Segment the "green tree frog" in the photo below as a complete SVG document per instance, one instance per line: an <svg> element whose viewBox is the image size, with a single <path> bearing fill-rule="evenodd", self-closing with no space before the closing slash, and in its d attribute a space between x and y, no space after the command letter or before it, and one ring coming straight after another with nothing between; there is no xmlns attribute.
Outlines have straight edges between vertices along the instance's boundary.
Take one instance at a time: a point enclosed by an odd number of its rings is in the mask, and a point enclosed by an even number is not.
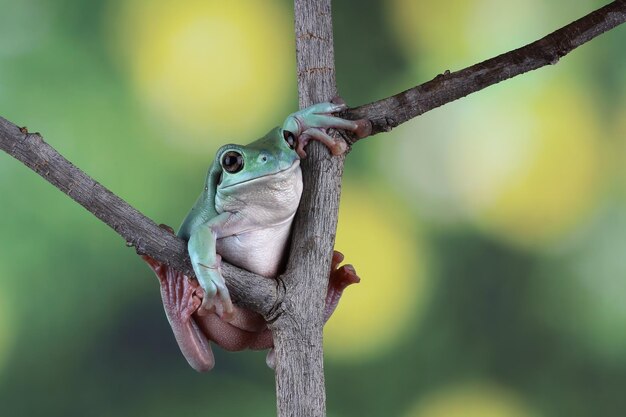
<svg viewBox="0 0 626 417"><path fill-rule="evenodd" d="M227 350L264 349L273 347L271 333L261 315L233 305L220 269L221 259L269 279L277 277L284 266L291 226L302 192L301 157L305 157L304 146L311 139L324 143L335 156L344 153L348 147L342 139L333 139L327 132L328 127L347 130L361 137L368 135L370 123L365 120L354 121L342 119L331 115L346 108L344 103L320 103L289 115L281 127L276 127L263 137L245 146L231 144L221 147L208 171L203 190L178 231L178 236L188 242L188 250L197 281L191 281L184 275L149 257L143 257L160 280L162 297L166 314L182 352L191 366L200 372L213 368L214 360L209 344L210 339ZM334 252L326 301L325 320L332 314L345 287L360 280L351 265L338 266L344 257L338 252ZM267 363L272 366L272 350Z"/></svg>

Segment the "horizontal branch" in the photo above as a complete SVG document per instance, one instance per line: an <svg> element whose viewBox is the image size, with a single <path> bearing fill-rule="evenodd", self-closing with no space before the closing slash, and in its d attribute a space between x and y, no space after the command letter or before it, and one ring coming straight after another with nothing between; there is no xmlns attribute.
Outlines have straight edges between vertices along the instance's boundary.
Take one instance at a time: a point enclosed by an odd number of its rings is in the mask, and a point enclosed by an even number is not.
<svg viewBox="0 0 626 417"><path fill-rule="evenodd" d="M134 246L138 254L146 254L192 277L194 276L184 241L162 228L130 205L76 167L42 139L39 134L29 134L25 128L20 128L0 116L0 148L23 163L84 207L114 230L126 240L128 246ZM277 302L277 281L256 275L223 262L222 271L227 280L228 288L239 304L264 315L268 314L274 307Z"/></svg>
<svg viewBox="0 0 626 417"><path fill-rule="evenodd" d="M447 71L425 83L390 97L346 111L344 116L353 120L365 118L372 122L372 134L388 131L409 120L436 108L503 81L550 64L555 64L564 56L579 46L626 21L626 0L617 0L599 9L535 42L456 72Z"/></svg>

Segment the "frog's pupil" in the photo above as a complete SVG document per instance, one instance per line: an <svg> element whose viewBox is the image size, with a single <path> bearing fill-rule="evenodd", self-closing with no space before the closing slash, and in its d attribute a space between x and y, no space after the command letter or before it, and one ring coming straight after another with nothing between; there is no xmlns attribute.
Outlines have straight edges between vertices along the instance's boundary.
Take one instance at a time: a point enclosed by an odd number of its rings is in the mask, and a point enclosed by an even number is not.
<svg viewBox="0 0 626 417"><path fill-rule="evenodd" d="M293 133L289 131L285 130L284 129L283 134L284 138L288 145L291 149L294 149L295 143L295 138Z"/></svg>
<svg viewBox="0 0 626 417"><path fill-rule="evenodd" d="M239 171L243 168L243 159L242 155L237 152L233 151L228 151L222 159L222 165L225 170L230 173L235 173Z"/></svg>

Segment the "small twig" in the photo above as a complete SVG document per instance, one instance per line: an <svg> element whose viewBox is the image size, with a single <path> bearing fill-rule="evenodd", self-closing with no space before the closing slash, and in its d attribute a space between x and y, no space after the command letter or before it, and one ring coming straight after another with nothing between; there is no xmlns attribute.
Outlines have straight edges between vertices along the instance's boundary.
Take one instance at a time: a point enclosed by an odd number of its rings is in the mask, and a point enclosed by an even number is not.
<svg viewBox="0 0 626 417"><path fill-rule="evenodd" d="M346 111L346 117L355 120L367 117L372 123L372 134L388 131L401 124L424 113L500 82L542 67L555 64L564 56L581 45L610 30L626 21L626 0L617 0L556 31L541 39L525 46L455 72L446 71L425 83L390 97Z"/></svg>

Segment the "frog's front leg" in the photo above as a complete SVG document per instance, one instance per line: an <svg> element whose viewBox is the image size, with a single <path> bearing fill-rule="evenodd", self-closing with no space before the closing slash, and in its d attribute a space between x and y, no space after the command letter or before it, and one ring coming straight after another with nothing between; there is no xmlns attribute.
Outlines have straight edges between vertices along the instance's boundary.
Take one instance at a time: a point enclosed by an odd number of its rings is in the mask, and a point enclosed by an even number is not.
<svg viewBox="0 0 626 417"><path fill-rule="evenodd" d="M371 132L371 124L367 119L355 120L348 120L333 116L331 114L347 109L347 105L342 102L336 103L326 102L316 104L289 115L283 125L283 129L286 134L292 133L297 140L297 144L296 151L301 158L306 157L305 147L311 139L317 140L327 146L333 155L342 155L347 149L347 145L343 139L331 137L325 129L332 128L350 131L360 138L368 136Z"/></svg>
<svg viewBox="0 0 626 417"><path fill-rule="evenodd" d="M219 316L227 320L233 315L233 305L221 271L221 256L216 253L216 239L222 236L222 232L232 213L224 212L193 229L188 242L188 250L193 268L199 283L205 294L198 314L207 314L213 311Z"/></svg>
<svg viewBox="0 0 626 417"><path fill-rule="evenodd" d="M195 292L199 290L197 283L178 271L145 255L141 256L159 278L161 295L165 312L177 342L181 351L192 368L199 372L210 371L214 365L214 357L208 339L200 329L192 316L201 304L200 296Z"/></svg>

